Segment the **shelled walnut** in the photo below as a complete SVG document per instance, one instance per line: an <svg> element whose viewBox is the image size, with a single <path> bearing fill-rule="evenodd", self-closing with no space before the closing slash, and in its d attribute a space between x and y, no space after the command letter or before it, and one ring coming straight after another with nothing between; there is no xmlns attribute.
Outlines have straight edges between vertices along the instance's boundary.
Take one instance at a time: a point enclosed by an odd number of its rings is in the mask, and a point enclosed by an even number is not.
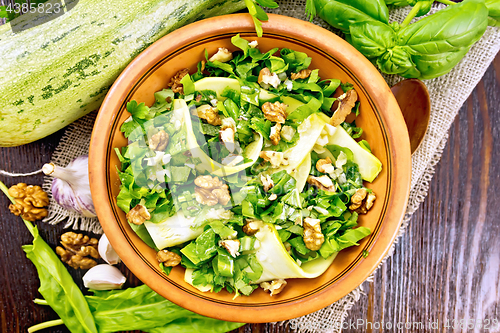
<svg viewBox="0 0 500 333"><path fill-rule="evenodd" d="M352 196L350 202L351 200L351 204L349 207L350 210L354 210L358 209L361 205L363 201L366 197L367 196L367 192L365 188L359 188L361 189L357 189L355 193Z"/></svg>
<svg viewBox="0 0 500 333"><path fill-rule="evenodd" d="M304 79L309 77L312 71L309 69L303 69L296 73L291 73L291 79L293 80L300 79Z"/></svg>
<svg viewBox="0 0 500 333"><path fill-rule="evenodd" d="M324 242L325 238L321 230L320 219L314 219L306 217L303 223L304 230L303 239L305 244L307 248L313 251L319 250Z"/></svg>
<svg viewBox="0 0 500 333"><path fill-rule="evenodd" d="M208 123L212 125L217 126L222 124L222 119L220 118L218 109L215 107L210 106L210 105L205 104L200 106L196 109L198 117L202 119L205 119Z"/></svg>
<svg viewBox="0 0 500 333"><path fill-rule="evenodd" d="M183 84L179 81L181 81L183 77L189 73L189 69L188 68L184 68L184 69L178 71L171 79L168 85L168 87L170 87L174 93L179 93L183 94Z"/></svg>
<svg viewBox="0 0 500 333"><path fill-rule="evenodd" d="M278 294L284 289L287 284L286 280L282 279L277 279L270 282L264 282L260 283L260 287L265 291L270 293L271 296Z"/></svg>
<svg viewBox="0 0 500 333"><path fill-rule="evenodd" d="M286 108L289 107L285 104L278 101L274 102L276 103L265 102L262 106L262 110L266 119L270 121L280 123L284 123L287 117Z"/></svg>
<svg viewBox="0 0 500 333"><path fill-rule="evenodd" d="M19 216L19 215L24 219L32 222L43 218L48 215L48 210L42 207L48 206L49 202L48 195L44 192L40 186L28 185L24 183L19 183L9 188L8 192L10 196L14 198L16 203L9 205L9 209L14 215Z"/></svg>
<svg viewBox="0 0 500 333"><path fill-rule="evenodd" d="M330 120L330 125L335 127L341 124L350 113L356 102L358 98L358 96L355 90L351 89L336 99L339 101L339 105L337 109L332 116Z"/></svg>
<svg viewBox="0 0 500 333"><path fill-rule="evenodd" d="M150 213L149 212L146 207L140 204L138 204L132 209L127 213L126 217L128 221L136 225L142 225L145 221L150 219L151 217Z"/></svg>
<svg viewBox="0 0 500 333"><path fill-rule="evenodd" d="M375 193L371 192L373 193L368 193L365 199L360 207L356 209L356 212L360 214L365 214L370 210L373 205L376 198L376 197Z"/></svg>
<svg viewBox="0 0 500 333"><path fill-rule="evenodd" d="M198 176L194 181L195 185L195 197L198 203L204 205L213 206L219 203L225 205L230 201L231 197L229 193L228 186L217 177L211 177L209 174L204 176Z"/></svg>
<svg viewBox="0 0 500 333"><path fill-rule="evenodd" d="M164 265L165 266L170 267L177 266L181 261L181 256L174 252L173 252L166 250L161 250L157 253L156 257L159 263L163 263Z"/></svg>
<svg viewBox="0 0 500 333"><path fill-rule="evenodd" d="M97 265L96 261L90 258L91 257L96 259L100 258L98 251L98 240L95 238L90 238L85 235L72 232L67 232L60 236L63 247L60 246L56 247L56 253L60 256L62 261L66 263L70 266L76 269L88 269Z"/></svg>
<svg viewBox="0 0 500 333"><path fill-rule="evenodd" d="M149 140L149 147L154 150L159 151L163 151L167 147L169 140L169 135L163 130L162 130L157 133L151 136Z"/></svg>

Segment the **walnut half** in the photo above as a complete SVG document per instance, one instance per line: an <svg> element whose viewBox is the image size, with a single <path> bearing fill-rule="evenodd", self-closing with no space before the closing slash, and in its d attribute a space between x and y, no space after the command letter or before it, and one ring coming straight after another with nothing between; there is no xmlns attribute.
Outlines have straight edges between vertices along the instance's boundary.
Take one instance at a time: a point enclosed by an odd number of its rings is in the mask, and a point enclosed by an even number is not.
<svg viewBox="0 0 500 333"><path fill-rule="evenodd" d="M356 102L358 98L358 96L355 90L351 89L344 94L337 98L339 102L338 108L337 109L332 116L330 120L330 125L335 127L341 124L350 113Z"/></svg>
<svg viewBox="0 0 500 333"><path fill-rule="evenodd" d="M366 197L361 206L355 211L360 214L365 214L370 210L373 205L376 198L376 197L375 193L371 192L373 193L368 193Z"/></svg>
<svg viewBox="0 0 500 333"><path fill-rule="evenodd" d="M200 106L196 109L198 117L207 121L207 123L216 126L222 125L222 121L219 115L219 112L217 108L206 104Z"/></svg>
<svg viewBox="0 0 500 333"><path fill-rule="evenodd" d="M157 133L151 136L148 143L150 148L156 151L161 151L165 150L168 144L169 140L169 135L163 130L162 130Z"/></svg>
<svg viewBox="0 0 500 333"><path fill-rule="evenodd" d="M312 71L309 69L303 69L296 73L291 73L291 79L293 80L300 79L304 79L309 77Z"/></svg>
<svg viewBox="0 0 500 333"><path fill-rule="evenodd" d="M282 279L277 279L270 282L263 282L259 285L264 291L269 292L271 296L278 294L284 289L287 284L286 280Z"/></svg>
<svg viewBox="0 0 500 333"><path fill-rule="evenodd" d="M183 84L179 81L181 81L183 77L189 73L189 69L188 68L184 68L184 69L178 71L171 79L168 85L168 87L170 87L174 93L179 93L183 94Z"/></svg>
<svg viewBox="0 0 500 333"><path fill-rule="evenodd" d="M308 177L307 182L312 185L316 186L316 187L325 191L331 192L335 192L335 187L332 181L327 175L324 175L320 177L310 176Z"/></svg>
<svg viewBox="0 0 500 333"><path fill-rule="evenodd" d="M288 107L287 105L278 101L274 102L276 103L265 102L262 106L262 110L266 119L271 121L273 122L282 123L280 124L285 123L286 118L287 118L286 108Z"/></svg>
<svg viewBox="0 0 500 333"><path fill-rule="evenodd" d="M195 185L195 197L198 203L205 205L212 206L218 203L225 205L229 202L231 198L229 193L228 186L217 177L213 177L209 175L199 176L194 180Z"/></svg>
<svg viewBox="0 0 500 333"><path fill-rule="evenodd" d="M142 225L145 221L150 219L151 217L150 213L149 212L146 207L140 204L138 204L132 209L127 213L126 217L128 221L136 225Z"/></svg>
<svg viewBox="0 0 500 333"><path fill-rule="evenodd" d="M63 247L59 246L56 248L56 252L61 258L61 260L70 266L76 269L88 269L98 264L97 262L89 257L97 259L100 258L97 247L98 247L98 240L95 238L90 238L85 235L72 232L67 232L60 236Z"/></svg>
<svg viewBox="0 0 500 333"><path fill-rule="evenodd" d="M48 196L40 186L28 185L24 183L20 183L9 188L8 192L10 196L14 198L16 203L9 205L10 211L15 215L20 216L24 219L32 222L43 218L48 215L47 209L41 207L48 206L49 202Z"/></svg>
<svg viewBox="0 0 500 333"><path fill-rule="evenodd" d="M173 252L166 250L161 250L157 253L156 257L159 263L163 263L165 265L163 266L172 267L177 266L181 261L181 256L174 252Z"/></svg>
<svg viewBox="0 0 500 333"><path fill-rule="evenodd" d="M303 239L305 244L307 248L313 251L316 251L320 249L325 240L321 230L320 219L314 219L306 217L303 223L304 230Z"/></svg>

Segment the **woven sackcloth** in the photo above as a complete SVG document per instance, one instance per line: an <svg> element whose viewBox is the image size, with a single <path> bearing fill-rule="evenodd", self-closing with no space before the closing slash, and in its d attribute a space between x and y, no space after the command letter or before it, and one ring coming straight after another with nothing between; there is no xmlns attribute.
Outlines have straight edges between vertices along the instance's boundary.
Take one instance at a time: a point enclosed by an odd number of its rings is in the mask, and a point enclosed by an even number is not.
<svg viewBox="0 0 500 333"><path fill-rule="evenodd" d="M489 28L481 39L476 43L460 63L448 74L432 80L425 81L430 93L432 107L429 127L423 142L420 147L412 156L412 174L410 198L398 238L404 233L412 215L426 197L435 166L439 161L448 137L448 131L462 105L471 93L500 49L500 29ZM288 321L291 328L301 332L341 332L342 321L346 318L348 311L363 293L362 285L337 302L323 309L311 314ZM88 148L91 132L95 117L95 113L91 113L70 125L64 135L52 158L52 162L64 166L77 156L88 153ZM49 209L50 215L44 220L52 224L66 221L66 227L101 233L102 229L96 219L82 218L75 214L66 212L51 199ZM306 20L305 10L305 0L278 1L280 7L269 11L271 12ZM410 8L391 8L391 21L402 22L408 13ZM386 75L385 79L390 86L402 80L400 76ZM44 183L44 189L50 193L51 177L46 177ZM333 31L325 22L317 18L313 22L318 25ZM439 4L431 10L432 14L444 6ZM394 245L382 263L391 255L394 249Z"/></svg>

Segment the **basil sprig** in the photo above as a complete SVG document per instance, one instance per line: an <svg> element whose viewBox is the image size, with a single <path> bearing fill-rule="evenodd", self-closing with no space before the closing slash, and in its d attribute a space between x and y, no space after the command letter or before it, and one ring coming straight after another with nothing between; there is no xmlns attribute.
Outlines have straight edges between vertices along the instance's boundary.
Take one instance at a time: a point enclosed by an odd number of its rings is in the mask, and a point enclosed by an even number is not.
<svg viewBox="0 0 500 333"><path fill-rule="evenodd" d="M317 14L329 24L345 33L348 41L376 65L383 72L389 74L398 74L407 78L432 79L447 73L456 65L485 32L488 25L500 26L500 5L497 0L465 0L460 3L455 3L448 0L438 0L450 6L412 24L413 18L427 14L431 8L433 2L429 0L368 0L361 1L333 0L307 0L306 11L312 17ZM387 4L400 6L411 5L412 9L401 25L395 22L388 23Z"/></svg>

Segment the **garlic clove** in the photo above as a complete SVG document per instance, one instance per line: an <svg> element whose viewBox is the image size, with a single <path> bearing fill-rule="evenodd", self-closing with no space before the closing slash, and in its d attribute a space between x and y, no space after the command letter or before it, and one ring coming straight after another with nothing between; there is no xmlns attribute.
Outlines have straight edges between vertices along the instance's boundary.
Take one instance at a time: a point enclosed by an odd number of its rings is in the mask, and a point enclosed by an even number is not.
<svg viewBox="0 0 500 333"><path fill-rule="evenodd" d="M105 264L101 264L91 268L87 272L83 277L84 287L95 290L103 290L120 289L126 281L125 276L116 267Z"/></svg>
<svg viewBox="0 0 500 333"><path fill-rule="evenodd" d="M112 247L106 235L104 234L103 234L100 239L98 245L98 251L102 259L104 259L108 264L113 265L117 264L121 262L121 260L118 255Z"/></svg>

